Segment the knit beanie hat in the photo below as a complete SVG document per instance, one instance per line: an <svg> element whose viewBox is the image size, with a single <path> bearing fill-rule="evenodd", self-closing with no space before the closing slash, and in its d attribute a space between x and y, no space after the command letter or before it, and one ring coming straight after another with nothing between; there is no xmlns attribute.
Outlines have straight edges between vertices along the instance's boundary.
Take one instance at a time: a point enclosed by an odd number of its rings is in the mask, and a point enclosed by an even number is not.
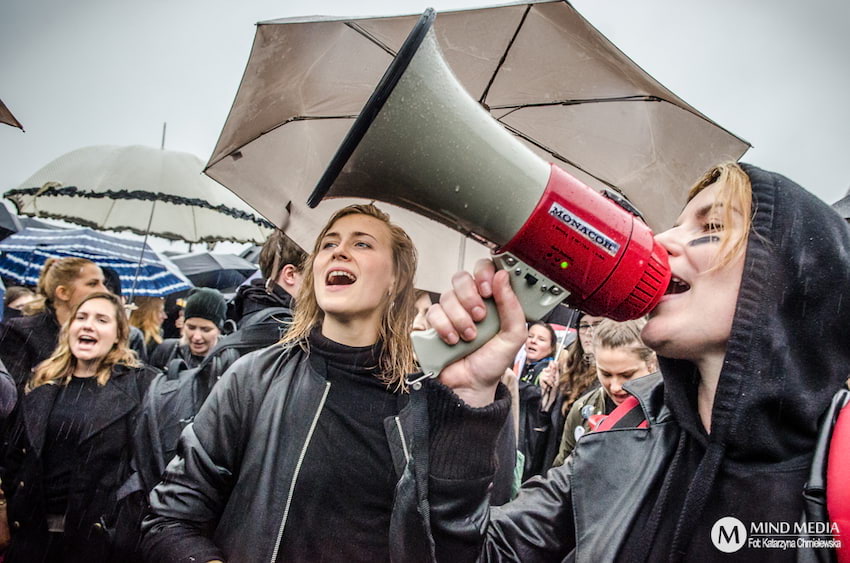
<svg viewBox="0 0 850 563"><path fill-rule="evenodd" d="M217 327L221 328L225 320L226 310L226 303L224 297L219 291L209 288L196 288L190 295L186 301L184 312L184 319L196 318L200 318L208 320L214 323Z"/></svg>

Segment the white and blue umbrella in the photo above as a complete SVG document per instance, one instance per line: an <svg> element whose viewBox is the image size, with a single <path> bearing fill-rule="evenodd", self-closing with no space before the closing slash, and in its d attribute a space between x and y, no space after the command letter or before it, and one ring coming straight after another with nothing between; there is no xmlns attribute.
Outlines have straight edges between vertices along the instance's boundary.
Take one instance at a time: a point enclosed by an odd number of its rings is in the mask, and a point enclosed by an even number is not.
<svg viewBox="0 0 850 563"><path fill-rule="evenodd" d="M87 228L62 230L27 228L0 242L0 275L23 285L36 285L43 265L49 257L79 257L88 259L100 266L109 266L119 273L124 293L129 297L138 296L154 296L161 297L171 293L191 289L193 285L168 259L161 256L146 243L124 239L104 234Z"/></svg>

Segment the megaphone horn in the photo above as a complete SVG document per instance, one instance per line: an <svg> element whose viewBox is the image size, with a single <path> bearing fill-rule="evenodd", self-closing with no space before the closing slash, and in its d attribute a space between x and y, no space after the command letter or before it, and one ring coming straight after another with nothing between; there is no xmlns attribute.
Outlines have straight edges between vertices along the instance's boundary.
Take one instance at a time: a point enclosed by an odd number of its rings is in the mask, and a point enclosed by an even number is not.
<svg viewBox="0 0 850 563"><path fill-rule="evenodd" d="M430 8L419 19L341 145L307 203L313 208L325 197L356 197L379 200L414 211L495 247L497 266L511 270L512 285L529 318L539 318L564 300L590 314L621 320L642 317L659 301L670 281L665 250L656 244L646 224L556 166L545 162L507 131L465 91L444 60L432 28L436 13ZM453 347L453 352L426 348L418 334L413 341L425 372L430 357L441 356L430 371L435 371L483 344L498 331L498 319L493 304L475 342Z"/></svg>

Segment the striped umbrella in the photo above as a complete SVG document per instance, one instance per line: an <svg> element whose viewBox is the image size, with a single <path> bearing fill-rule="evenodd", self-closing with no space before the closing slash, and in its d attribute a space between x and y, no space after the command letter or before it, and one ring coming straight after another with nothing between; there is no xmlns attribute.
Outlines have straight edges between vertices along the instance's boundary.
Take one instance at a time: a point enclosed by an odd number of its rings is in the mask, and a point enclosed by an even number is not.
<svg viewBox="0 0 850 563"><path fill-rule="evenodd" d="M23 285L36 285L43 265L49 257L79 257L88 259L100 266L108 266L118 271L125 293L131 298L136 295L161 297L174 292L190 289L193 285L176 267L146 244L139 241L132 241L104 234L87 228L60 230L27 228L0 242L0 275Z"/></svg>

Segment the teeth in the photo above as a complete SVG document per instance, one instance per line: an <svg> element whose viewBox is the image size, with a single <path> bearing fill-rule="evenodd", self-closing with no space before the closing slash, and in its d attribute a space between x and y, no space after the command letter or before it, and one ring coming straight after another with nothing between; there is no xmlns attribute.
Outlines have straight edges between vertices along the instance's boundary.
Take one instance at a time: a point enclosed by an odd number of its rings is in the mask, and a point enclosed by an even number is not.
<svg viewBox="0 0 850 563"><path fill-rule="evenodd" d="M356 278L351 274L345 271L333 271L328 274L328 281L336 277L345 277L353 282Z"/></svg>

